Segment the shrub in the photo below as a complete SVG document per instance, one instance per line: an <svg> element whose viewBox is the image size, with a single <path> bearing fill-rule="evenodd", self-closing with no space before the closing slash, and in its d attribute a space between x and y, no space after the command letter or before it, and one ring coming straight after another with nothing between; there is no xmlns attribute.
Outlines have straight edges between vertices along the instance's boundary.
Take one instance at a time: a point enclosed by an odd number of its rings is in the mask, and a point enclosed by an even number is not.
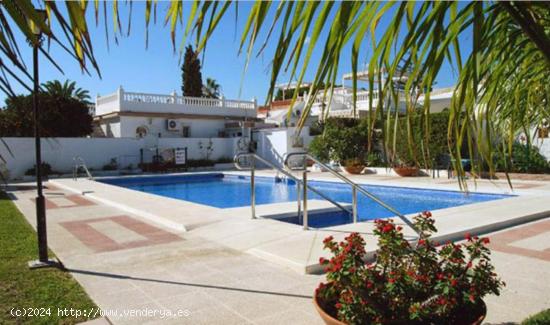
<svg viewBox="0 0 550 325"><path fill-rule="evenodd" d="M512 147L512 154L511 165L508 171L522 173L543 173L550 172L550 164L546 158L540 153L538 148L519 143L514 143ZM509 157L498 154L496 158L496 169L499 171L507 171L506 164L504 157Z"/></svg>
<svg viewBox="0 0 550 325"><path fill-rule="evenodd" d="M219 164L228 163L232 163L233 161L233 159L228 157L222 157L218 159L214 162Z"/></svg>
<svg viewBox="0 0 550 325"><path fill-rule="evenodd" d="M214 166L215 162L216 161L205 159L198 159L194 160L192 159L188 159L185 166L193 168L194 167L209 167Z"/></svg>
<svg viewBox="0 0 550 325"><path fill-rule="evenodd" d="M343 165L346 160L357 159L364 162L368 152L368 129L365 124L367 120L362 120L338 118L327 119L323 126L323 134L314 138L309 147L310 152L322 161L326 161L333 160ZM372 143L375 143L375 138Z"/></svg>
<svg viewBox="0 0 550 325"><path fill-rule="evenodd" d="M412 148L409 144L409 137L407 129L407 117L402 117L398 118L398 124L397 133L394 138L394 129L395 119L390 119L390 127L389 131L384 123L384 132L386 132L387 146L389 154L389 159L393 165L404 165L408 166L425 165L431 166L434 162L442 161L444 155L449 154L447 134L449 117L448 109L438 113L432 113L429 117L429 142L425 142L427 128L425 118L420 114L410 116L410 122L412 137ZM393 140L395 137L395 152L393 146Z"/></svg>
<svg viewBox="0 0 550 325"><path fill-rule="evenodd" d="M353 233L340 243L335 242L331 236L324 240L325 248L331 251L333 257L329 260L321 258L319 262L325 267L327 282L320 284L315 294L320 305L327 313L344 322L352 324L373 324L388 323L411 324L460 324L475 320L482 312L482 298L488 294L499 294L504 284L494 273L494 268L490 263L490 251L486 246L490 239L467 236L467 244L448 243L439 248L429 239L436 230L430 211L414 217L414 224L421 234L418 243L415 248L404 238L401 227L394 224L392 220L376 220L374 233L378 238L378 249L375 262L371 263L366 262L365 240L357 233ZM466 317L476 317L473 319L463 319Z"/></svg>
<svg viewBox="0 0 550 325"><path fill-rule="evenodd" d="M548 309L543 311L529 317L522 322L521 325L546 325L550 324L550 309Z"/></svg>
<svg viewBox="0 0 550 325"><path fill-rule="evenodd" d="M116 159L114 158L112 158L109 163L104 165L102 168L103 171L110 171L117 170L118 168L118 164Z"/></svg>
<svg viewBox="0 0 550 325"><path fill-rule="evenodd" d="M54 173L51 167L52 166L45 162L42 162L41 164L41 168L42 176L48 176L53 174ZM36 163L32 168L28 169L25 173L26 176L35 176L36 174Z"/></svg>

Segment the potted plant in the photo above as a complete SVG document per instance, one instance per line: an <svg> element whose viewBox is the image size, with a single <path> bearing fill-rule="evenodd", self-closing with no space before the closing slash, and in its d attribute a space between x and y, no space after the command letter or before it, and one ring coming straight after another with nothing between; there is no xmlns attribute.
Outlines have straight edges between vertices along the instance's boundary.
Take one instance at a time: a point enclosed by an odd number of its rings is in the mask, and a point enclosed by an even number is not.
<svg viewBox="0 0 550 325"><path fill-rule="evenodd" d="M499 294L504 284L496 275L490 261L490 251L486 246L489 242L488 238L466 236L467 242L463 244L448 243L440 247L429 238L436 230L430 211L414 217L414 224L421 234L418 240L414 245L404 238L401 227L394 224L393 220L376 220L374 233L378 238L378 250L372 263L366 262L365 240L357 233L352 233L342 242L337 244L331 236L324 240L324 245L333 255L329 260L321 258L319 262L325 267L327 282L321 283L315 292L314 301L316 307L326 324L481 324L486 314L486 307L482 298L488 294Z"/></svg>
<svg viewBox="0 0 550 325"><path fill-rule="evenodd" d="M366 167L364 163L361 159L357 158L352 158L354 159L349 159L345 160L344 165L344 169L347 173L352 174L361 174L361 173L364 169Z"/></svg>
<svg viewBox="0 0 550 325"><path fill-rule="evenodd" d="M394 165L393 169L395 173L402 177L410 177L417 176L419 173L419 169L416 165L401 163L397 163L399 164Z"/></svg>

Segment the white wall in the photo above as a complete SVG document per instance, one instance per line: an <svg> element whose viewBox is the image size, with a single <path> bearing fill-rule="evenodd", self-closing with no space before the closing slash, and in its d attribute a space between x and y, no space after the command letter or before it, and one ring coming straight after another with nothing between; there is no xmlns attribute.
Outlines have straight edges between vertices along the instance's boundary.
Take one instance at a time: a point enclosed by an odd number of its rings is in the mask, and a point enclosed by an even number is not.
<svg viewBox="0 0 550 325"><path fill-rule="evenodd" d="M140 149L144 149L144 161L149 163L158 146L160 154L165 149L188 147L188 159L206 159L206 146L212 141L212 150L208 158L212 160L223 158L232 158L238 150L238 142L240 138L168 138L147 137L143 138L56 138L42 139L42 160L51 165L53 170L64 173L71 173L74 164L73 157L78 156L82 157L89 168L99 170L113 159L117 160L120 168L125 168L130 164L136 167L140 160ZM297 128L285 128L283 129L269 129L259 131L255 138L258 142L258 154L281 167L284 155L288 152L304 151L304 147L293 147L293 137ZM11 155L6 147L0 143L0 154L6 161L5 167L9 172L8 177L12 179L21 178L27 170L33 167L35 163L34 138L3 138L13 155ZM305 126L301 133L305 148L310 143L309 128ZM203 150L198 144L202 142Z"/></svg>
<svg viewBox="0 0 550 325"><path fill-rule="evenodd" d="M258 143L257 153L264 158L278 166L282 167L284 162L284 157L286 153L295 152L301 152L306 150L313 137L309 136L309 127L304 127L301 132L299 137L301 137L304 145L303 147L294 147L293 144L297 129L293 127L287 128L276 128L259 130L255 137Z"/></svg>
<svg viewBox="0 0 550 325"><path fill-rule="evenodd" d="M539 152L548 160L550 160L550 138L537 138L533 140L533 145L539 148Z"/></svg>
<svg viewBox="0 0 550 325"><path fill-rule="evenodd" d="M120 167L124 168L131 164L136 167L140 160L140 149L144 148L146 152L145 159L147 159L153 151L147 149L158 145L160 152L163 149L188 147L188 159L205 159L205 149L199 149L199 142L202 142L205 148L208 144L209 138L167 138L153 139L147 138L143 139L131 138L51 138L42 140L42 160L51 165L53 170L65 173L71 173L73 166L73 157L78 156L82 157L89 168L98 170L115 158L119 163ZM13 157L4 145L0 143L0 154L6 161L6 168L9 172L8 178L21 178L28 169L34 167L35 161L34 138L3 138L13 155ZM237 138L211 138L213 150L209 158L213 160L221 158L233 158L235 151Z"/></svg>
<svg viewBox="0 0 550 325"><path fill-rule="evenodd" d="M120 137L136 137L136 129L140 126L144 126L148 129L148 133L156 136L160 133L163 138L182 138L182 127L185 126L189 127L189 137L196 138L218 137L219 131L224 131L225 120L193 119L176 119L178 126L178 131L169 131L166 127L167 118L157 118L122 116L120 118L121 122Z"/></svg>
<svg viewBox="0 0 550 325"><path fill-rule="evenodd" d="M158 148L181 148L188 147L188 159L206 159L206 151L204 148L208 146L210 140L212 142L212 147L213 151L209 154L209 160L216 160L222 158L230 158L232 159L235 154L236 142L237 138L162 138L158 139ZM203 147L202 151L199 147L200 142Z"/></svg>
<svg viewBox="0 0 550 325"><path fill-rule="evenodd" d="M84 159L89 168L100 169L112 159L121 156L135 156L136 162L139 160L139 150L141 147L142 141L138 139L108 138L50 138L41 140L42 150L42 161L46 162L51 165L54 170L62 172L70 172L74 164L73 157L80 156ZM10 155L6 147L0 144L0 153L7 163L7 168L10 178L20 178L28 169L33 167L35 163L35 147L33 138L3 138L13 155Z"/></svg>
<svg viewBox="0 0 550 325"><path fill-rule="evenodd" d="M120 120L121 119L118 118L114 119L102 120L99 126L102 130L104 135L107 137L121 137L121 125ZM134 132L135 134L135 129Z"/></svg>

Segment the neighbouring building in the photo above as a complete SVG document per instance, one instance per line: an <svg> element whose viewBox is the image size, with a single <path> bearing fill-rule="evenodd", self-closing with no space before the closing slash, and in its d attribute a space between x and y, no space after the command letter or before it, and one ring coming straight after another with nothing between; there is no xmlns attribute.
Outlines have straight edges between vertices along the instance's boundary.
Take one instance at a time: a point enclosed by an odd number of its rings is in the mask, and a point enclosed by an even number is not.
<svg viewBox="0 0 550 325"><path fill-rule="evenodd" d="M95 128L94 137L139 138L150 136L162 138L208 138L239 137L244 136L243 132L255 126L261 120L257 118L257 103L255 99L250 101L237 100L178 96L175 92L169 95L129 92L120 87L115 93L97 97L96 101L94 119Z"/></svg>
<svg viewBox="0 0 550 325"><path fill-rule="evenodd" d="M342 84L334 87L332 97L325 95L321 90L314 98L310 114L306 125L310 125L312 121L322 119L326 116L331 117L359 118L364 116L379 103L378 92L378 83L375 83L372 103L370 103L369 91L365 87L361 87L361 83L369 83L369 73L367 69L357 72L358 87L355 108L353 104L353 88L345 85L353 79L352 73L343 74L342 79ZM260 112L267 122L275 123L282 126L294 126L304 108L305 104L310 98L307 92L301 93L296 99L290 119L287 118L292 96L298 85L294 83L277 84L277 90L283 94L282 99L274 99L268 106L260 108ZM435 113L440 112L444 109L449 107L454 87L434 89L430 92L430 112ZM398 91L399 101L398 105L392 104L388 110L397 111L404 113L406 109L404 91ZM408 77L408 73L404 73L400 76L392 80L396 89L401 89ZM424 105L425 94L419 94L417 105ZM300 88L307 87L311 83L303 83ZM384 103L384 109L388 109Z"/></svg>

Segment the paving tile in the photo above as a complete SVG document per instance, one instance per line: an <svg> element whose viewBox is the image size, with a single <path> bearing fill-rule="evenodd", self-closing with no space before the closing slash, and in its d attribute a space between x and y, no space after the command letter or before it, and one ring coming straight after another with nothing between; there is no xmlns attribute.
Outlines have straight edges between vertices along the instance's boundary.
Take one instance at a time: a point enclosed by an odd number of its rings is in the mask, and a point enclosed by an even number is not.
<svg viewBox="0 0 550 325"><path fill-rule="evenodd" d="M286 297L269 293L230 290L216 289L207 289L206 293L231 310L237 313L248 320L254 321L268 315L276 314L281 310L286 308L289 306L285 303Z"/></svg>
<svg viewBox="0 0 550 325"><path fill-rule="evenodd" d="M224 309L223 305L207 294L200 290L195 290L187 293L166 298L157 299L157 303L163 307L167 309L176 310L185 310L191 313L196 313L199 311L207 309L208 310L214 311L220 308Z"/></svg>
<svg viewBox="0 0 550 325"><path fill-rule="evenodd" d="M74 235L80 241L97 252L103 252L127 249L177 241L181 240L181 237L153 226L149 225L125 215L103 218L95 218L76 221L70 221L62 222L61 225ZM121 235L123 238L127 236L128 231L132 231L144 239L140 239L129 241L119 242L115 241L119 234L116 233L116 229L111 228L106 234L92 227L91 224L96 223L101 223L111 221L121 226L123 231Z"/></svg>
<svg viewBox="0 0 550 325"><path fill-rule="evenodd" d="M311 324L324 324L323 320L322 320L318 314L313 314L305 312L300 308L287 308L289 309L280 312L274 315L272 315L256 320L255 323L259 325L264 325L293 324L302 324L306 325Z"/></svg>

